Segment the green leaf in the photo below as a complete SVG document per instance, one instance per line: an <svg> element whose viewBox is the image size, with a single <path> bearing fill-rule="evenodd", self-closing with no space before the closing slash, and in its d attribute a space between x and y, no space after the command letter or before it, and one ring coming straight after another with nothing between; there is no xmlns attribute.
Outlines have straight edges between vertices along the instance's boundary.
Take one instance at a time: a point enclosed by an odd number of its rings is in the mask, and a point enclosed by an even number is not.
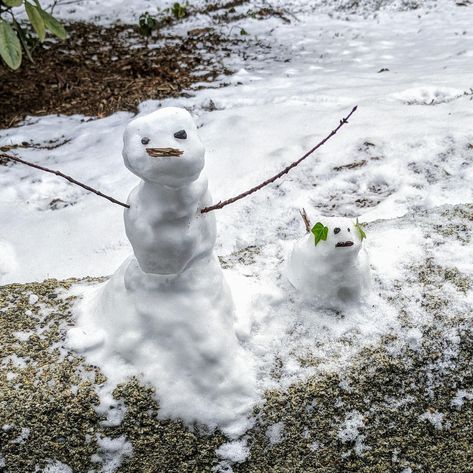
<svg viewBox="0 0 473 473"><path fill-rule="evenodd" d="M363 229L361 224L358 221L358 217L355 224L355 227L357 230L359 234L359 235L361 242L365 237L366 239L366 234Z"/></svg>
<svg viewBox="0 0 473 473"><path fill-rule="evenodd" d="M26 12L31 23L34 29L38 35L40 41L43 42L45 38L46 33L45 28L45 23L42 16L40 11L34 6L28 2L25 2L25 6Z"/></svg>
<svg viewBox="0 0 473 473"><path fill-rule="evenodd" d="M3 2L6 6L11 7L17 7L22 5L23 0L3 0Z"/></svg>
<svg viewBox="0 0 473 473"><path fill-rule="evenodd" d="M22 54L21 45L19 40L15 32L10 24L0 19L0 55L8 66L13 70L18 69L21 63Z"/></svg>
<svg viewBox="0 0 473 473"><path fill-rule="evenodd" d="M44 22L46 28L56 36L63 40L67 38L67 33L65 29L62 24L51 15L47 12L41 9L38 9L41 15ZM36 1L37 6L40 4Z"/></svg>
<svg viewBox="0 0 473 473"><path fill-rule="evenodd" d="M17 19L13 19L15 29L19 38L24 51L30 61L30 62L34 63L34 61L32 57L31 52L27 43L26 34L16 20Z"/></svg>
<svg viewBox="0 0 473 473"><path fill-rule="evenodd" d="M322 240L326 241L327 240L328 232L329 229L320 222L317 222L311 230L315 237L315 245L316 245Z"/></svg>
<svg viewBox="0 0 473 473"><path fill-rule="evenodd" d="M248 35L248 32L243 28L241 28L240 31L240 35Z"/></svg>

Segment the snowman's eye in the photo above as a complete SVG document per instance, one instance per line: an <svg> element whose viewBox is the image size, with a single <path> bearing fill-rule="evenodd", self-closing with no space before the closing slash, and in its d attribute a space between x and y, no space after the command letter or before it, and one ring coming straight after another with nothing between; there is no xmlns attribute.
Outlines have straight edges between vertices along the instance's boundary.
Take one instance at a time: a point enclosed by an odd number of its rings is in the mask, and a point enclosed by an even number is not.
<svg viewBox="0 0 473 473"><path fill-rule="evenodd" d="M350 229L350 228L347 228L348 232L352 231Z"/></svg>
<svg viewBox="0 0 473 473"><path fill-rule="evenodd" d="M150 141L150 139L146 137L144 137L141 139L141 143L144 145L147 145Z"/></svg>
<svg viewBox="0 0 473 473"><path fill-rule="evenodd" d="M187 134L185 130L181 130L175 133L174 132L174 137L178 139L187 139Z"/></svg>
<svg viewBox="0 0 473 473"><path fill-rule="evenodd" d="M334 229L334 234L338 234L341 230L341 229L337 227L335 228Z"/></svg>

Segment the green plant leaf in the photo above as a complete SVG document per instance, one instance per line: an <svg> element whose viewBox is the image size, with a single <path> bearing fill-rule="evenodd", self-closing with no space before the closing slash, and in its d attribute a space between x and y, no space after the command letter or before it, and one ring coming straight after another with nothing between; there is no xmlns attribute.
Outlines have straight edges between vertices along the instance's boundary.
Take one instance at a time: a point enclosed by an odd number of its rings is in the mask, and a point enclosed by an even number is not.
<svg viewBox="0 0 473 473"><path fill-rule="evenodd" d="M316 245L322 240L326 241L327 240L328 232L328 227L324 226L321 222L317 222L313 227L311 230L315 237L315 245Z"/></svg>
<svg viewBox="0 0 473 473"><path fill-rule="evenodd" d="M366 234L363 229L361 224L358 221L358 217L356 220L355 227L357 229L361 242L365 237L366 239Z"/></svg>
<svg viewBox="0 0 473 473"><path fill-rule="evenodd" d="M23 0L3 0L3 2L6 6L11 7L17 7L22 5Z"/></svg>
<svg viewBox="0 0 473 473"><path fill-rule="evenodd" d="M67 39L67 33L63 25L51 15L45 11L40 8L39 11L44 22L45 26L49 31L62 40ZM40 5L36 0L36 6Z"/></svg>
<svg viewBox="0 0 473 473"><path fill-rule="evenodd" d="M25 32L23 30L16 20L17 19L13 19L14 27L15 29L22 46L25 53L26 53L27 57L30 61L30 62L34 63L34 61L31 54L30 48L29 48Z"/></svg>
<svg viewBox="0 0 473 473"><path fill-rule="evenodd" d="M25 6L26 12L31 23L34 29L38 35L40 41L43 42L45 38L46 33L45 28L45 23L41 14L41 10L39 10L33 5L28 2L25 2Z"/></svg>
<svg viewBox="0 0 473 473"><path fill-rule="evenodd" d="M21 45L17 35L10 24L0 19L0 55L8 66L13 70L18 69L21 63L22 54Z"/></svg>

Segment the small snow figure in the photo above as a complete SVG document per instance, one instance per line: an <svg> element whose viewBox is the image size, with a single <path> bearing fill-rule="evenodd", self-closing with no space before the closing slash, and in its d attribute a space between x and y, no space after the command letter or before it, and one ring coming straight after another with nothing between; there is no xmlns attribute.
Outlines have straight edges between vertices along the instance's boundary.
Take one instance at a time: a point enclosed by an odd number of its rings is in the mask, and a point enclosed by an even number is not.
<svg viewBox="0 0 473 473"><path fill-rule="evenodd" d="M126 232L134 251L101 290L92 306L79 321L80 327L69 332L69 346L78 350L104 350L102 358L110 362L117 354L156 387L162 417L180 418L187 422L201 422L213 427L219 426L229 435L242 433L247 426L247 420L255 395L255 378L251 361L238 342L234 327L234 309L231 293L213 249L216 237L216 227L214 213L201 214L200 209L212 203L206 177L203 171L205 150L198 136L197 129L189 113L180 108L164 108L134 120L125 129L123 155L127 168L143 180L130 194L124 216Z"/></svg>
<svg viewBox="0 0 473 473"><path fill-rule="evenodd" d="M314 225L309 233L295 243L289 258L287 269L287 275L290 282L303 294L304 298L324 307L337 308L345 304L358 301L362 295L368 291L370 283L370 270L367 252L362 246L362 241L366 236L360 224L348 218L323 217Z"/></svg>

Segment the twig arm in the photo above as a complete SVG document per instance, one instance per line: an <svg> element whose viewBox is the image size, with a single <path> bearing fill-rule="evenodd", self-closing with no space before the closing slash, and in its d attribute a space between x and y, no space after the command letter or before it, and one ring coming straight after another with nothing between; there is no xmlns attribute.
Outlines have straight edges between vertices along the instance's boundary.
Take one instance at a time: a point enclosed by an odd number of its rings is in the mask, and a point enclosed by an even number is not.
<svg viewBox="0 0 473 473"><path fill-rule="evenodd" d="M54 174L62 178L67 180L72 183L79 186L88 191L106 199L113 203L129 209L129 205L120 201L97 190L85 184L80 182L69 176L59 171L50 169L30 162L24 160L18 157L3 153L0 153L0 158L15 161L26 165L49 173Z"/></svg>
<svg viewBox="0 0 473 473"><path fill-rule="evenodd" d="M339 131L341 127L348 123L348 120L357 109L356 105L347 116L341 119L338 126L333 130L322 140L300 158L285 168L280 172L256 186L236 196L224 201L221 201L214 205L201 209L201 213L206 213L218 209L220 209L241 199L255 192L272 183L286 174L308 157L324 144Z"/></svg>

